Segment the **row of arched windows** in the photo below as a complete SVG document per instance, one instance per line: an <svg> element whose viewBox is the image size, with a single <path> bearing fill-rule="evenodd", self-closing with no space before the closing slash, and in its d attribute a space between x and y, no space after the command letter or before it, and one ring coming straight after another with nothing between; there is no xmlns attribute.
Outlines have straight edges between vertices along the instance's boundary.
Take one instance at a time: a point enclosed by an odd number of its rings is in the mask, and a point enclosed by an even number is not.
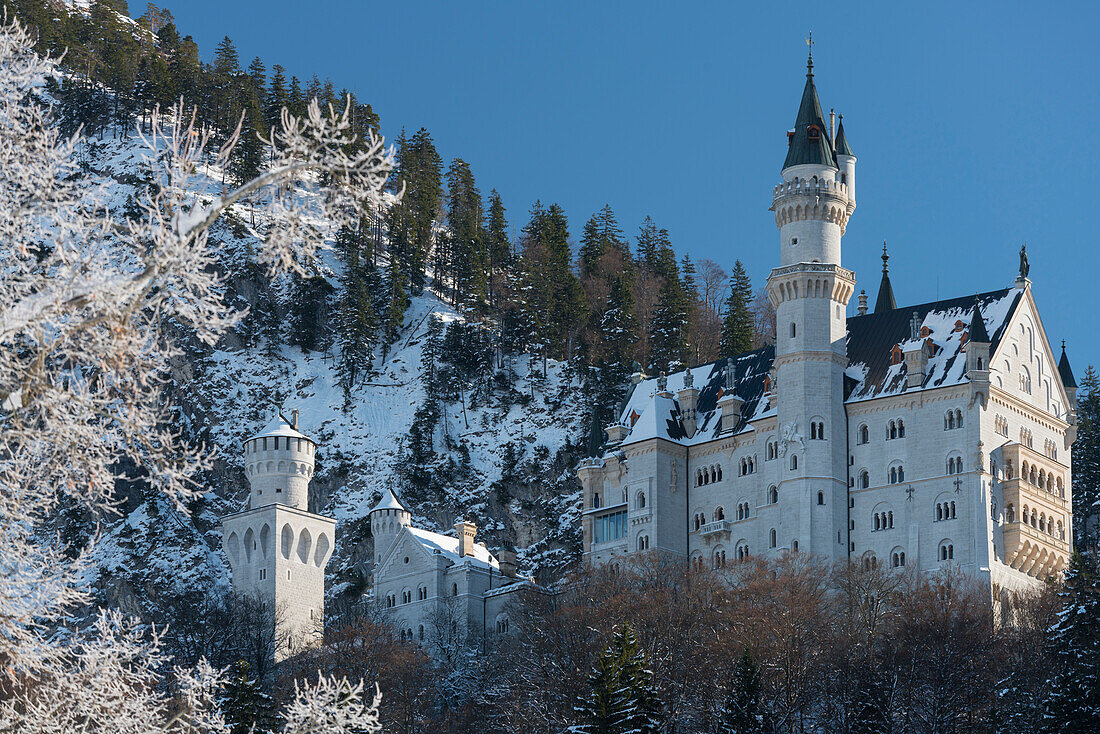
<svg viewBox="0 0 1100 734"><path fill-rule="evenodd" d="M939 560L942 561L953 560L953 545L950 541L945 541L940 544L939 551Z"/></svg>
<svg viewBox="0 0 1100 734"><path fill-rule="evenodd" d="M1033 434L1031 430L1025 427L1021 427L1020 432L1020 443L1031 449L1033 446Z"/></svg>
<svg viewBox="0 0 1100 734"><path fill-rule="evenodd" d="M413 630L410 628L401 630L401 642L413 642L415 639L424 640L424 626L419 624L418 631L418 637L414 637Z"/></svg>
<svg viewBox="0 0 1100 734"><path fill-rule="evenodd" d="M1051 459L1057 460L1058 456L1058 451L1057 446L1053 440L1047 439L1044 442L1044 454Z"/></svg>
<svg viewBox="0 0 1100 734"><path fill-rule="evenodd" d="M1008 437L1009 433L1008 419L1001 415L996 415L994 423L995 432L1005 437Z"/></svg>
<svg viewBox="0 0 1100 734"><path fill-rule="evenodd" d="M1064 498L1065 494L1065 487L1063 478L1036 466L1025 461L1021 463L1021 471L1020 478L1030 484L1046 491ZM1015 478L1015 471L1012 461L1008 460L1005 464L1005 478L1010 480Z"/></svg>
<svg viewBox="0 0 1100 734"><path fill-rule="evenodd" d="M902 419L895 420L897 421L892 420L888 423L887 430L887 440L902 438L905 438L905 427Z"/></svg>
<svg viewBox="0 0 1100 734"><path fill-rule="evenodd" d="M904 482L904 469L902 465L890 467L888 475L890 484L895 484Z"/></svg>
<svg viewBox="0 0 1100 734"><path fill-rule="evenodd" d="M812 421L810 424L810 440L824 440L824 429L825 427L823 422Z"/></svg>
<svg viewBox="0 0 1100 734"><path fill-rule="evenodd" d="M768 441L766 447L766 460L773 460L778 458L778 441Z"/></svg>
<svg viewBox="0 0 1100 734"><path fill-rule="evenodd" d="M737 545L736 552L738 560L743 560L749 558L749 547L747 543L742 543Z"/></svg>
<svg viewBox="0 0 1100 734"><path fill-rule="evenodd" d="M696 482L696 486L700 486L709 484L713 482L717 482L722 480L722 468L720 464L717 464L697 470Z"/></svg>
<svg viewBox="0 0 1100 734"><path fill-rule="evenodd" d="M755 472L755 460L751 457L743 457L740 461L740 475L744 476Z"/></svg>
<svg viewBox="0 0 1100 734"><path fill-rule="evenodd" d="M894 528L894 519L892 511L882 511L874 514L873 525L875 531L890 529Z"/></svg>
<svg viewBox="0 0 1100 734"><path fill-rule="evenodd" d="M936 504L935 509L935 521L951 520L956 519L956 503L953 501L944 501Z"/></svg>
<svg viewBox="0 0 1100 734"><path fill-rule="evenodd" d="M750 517L750 506L748 502L744 502L737 505L737 520L742 520L746 519Z"/></svg>
<svg viewBox="0 0 1100 734"><path fill-rule="evenodd" d="M947 473L950 475L963 473L963 460L961 456L957 457L949 457L947 464Z"/></svg>
<svg viewBox="0 0 1100 734"><path fill-rule="evenodd" d="M1052 516L1048 518L1044 512L1040 512L1035 508L1030 508L1025 504L1020 518L1021 522L1060 540L1065 541L1065 529L1062 519ZM1006 506L1005 513L1006 522L1016 522L1014 505L1010 503Z"/></svg>
<svg viewBox="0 0 1100 734"><path fill-rule="evenodd" d="M644 551L649 549L649 539L648 535L638 535L637 542L637 551Z"/></svg>

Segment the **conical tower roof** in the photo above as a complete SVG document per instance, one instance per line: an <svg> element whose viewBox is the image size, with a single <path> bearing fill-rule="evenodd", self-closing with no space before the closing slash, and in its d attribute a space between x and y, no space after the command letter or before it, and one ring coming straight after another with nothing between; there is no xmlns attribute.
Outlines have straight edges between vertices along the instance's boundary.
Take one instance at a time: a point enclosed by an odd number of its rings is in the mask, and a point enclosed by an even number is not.
<svg viewBox="0 0 1100 734"><path fill-rule="evenodd" d="M874 313L883 313L889 311L896 310L897 307L888 272L888 261L889 257L887 251L886 244L884 241L882 258L883 262L883 269L882 278L874 311Z"/></svg>
<svg viewBox="0 0 1100 734"><path fill-rule="evenodd" d="M969 341L979 343L990 343L990 338L980 311L978 299L976 297L972 313L969 330Z"/></svg>
<svg viewBox="0 0 1100 734"><path fill-rule="evenodd" d="M1063 339L1061 354L1058 365L1058 370L1063 386L1067 388L1076 388L1077 384L1073 375L1065 349L1065 342Z"/></svg>
<svg viewBox="0 0 1100 734"><path fill-rule="evenodd" d="M390 488L387 487L378 503L370 510L370 514L377 511L391 509L395 510L406 511Z"/></svg>
<svg viewBox="0 0 1100 734"><path fill-rule="evenodd" d="M835 153L837 156L844 155L854 156L845 135L843 123L843 116L841 115L839 119L835 142Z"/></svg>
<svg viewBox="0 0 1100 734"><path fill-rule="evenodd" d="M818 164L837 168L833 153L833 147L829 138L828 128L825 124L813 76L812 54L807 63L806 82L793 132L790 138L788 151L783 168L804 164Z"/></svg>
<svg viewBox="0 0 1100 734"><path fill-rule="evenodd" d="M602 451L601 451L604 441L604 430L600 427L598 419L594 413L591 423L587 448L589 457L594 458L600 458Z"/></svg>

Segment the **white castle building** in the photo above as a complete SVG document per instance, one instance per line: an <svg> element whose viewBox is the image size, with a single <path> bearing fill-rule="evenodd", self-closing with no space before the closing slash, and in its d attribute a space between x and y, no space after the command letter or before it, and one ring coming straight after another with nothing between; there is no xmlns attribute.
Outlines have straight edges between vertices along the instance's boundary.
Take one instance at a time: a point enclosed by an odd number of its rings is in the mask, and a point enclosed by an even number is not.
<svg viewBox="0 0 1100 734"><path fill-rule="evenodd" d="M868 313L866 295L859 295L857 316L846 317L846 308L856 289L855 273L842 267L842 237L856 206L854 157L841 121L835 132L825 123L815 87L811 57L800 107L771 207L779 233L779 262L767 279L767 293L777 313L777 344L653 380L639 374L615 421L592 442L591 456L577 467L584 498L582 521L584 559L594 564L646 550L675 554L697 565L719 566L747 556L807 552L827 559L929 570L953 564L988 582L995 601L1004 589L1020 589L1061 572L1071 551L1070 449L1075 437L1075 385L1063 345L1060 361L1052 349L1033 298L1023 250L1020 276L1010 288L897 308L885 263L876 308Z"/></svg>
<svg viewBox="0 0 1100 734"><path fill-rule="evenodd" d="M234 591L256 598L268 612L274 640L273 658L277 662L318 641L323 631L325 567L333 551L336 520L308 512L308 486L314 471L315 443L297 430L297 410L290 421L279 415L258 434L244 442L245 467L250 486L250 493L244 510L222 518L223 546L230 563Z"/></svg>
<svg viewBox="0 0 1100 734"><path fill-rule="evenodd" d="M370 514L375 553L373 597L390 623L400 630L402 639L415 640L429 647L475 642L486 643L495 635L508 634L512 629L509 617L509 603L520 590L535 588L530 579L518 576L514 550L503 550L495 557L483 544L475 541L477 529L473 523L462 521L455 523L452 536L412 527L410 514L388 488Z"/></svg>

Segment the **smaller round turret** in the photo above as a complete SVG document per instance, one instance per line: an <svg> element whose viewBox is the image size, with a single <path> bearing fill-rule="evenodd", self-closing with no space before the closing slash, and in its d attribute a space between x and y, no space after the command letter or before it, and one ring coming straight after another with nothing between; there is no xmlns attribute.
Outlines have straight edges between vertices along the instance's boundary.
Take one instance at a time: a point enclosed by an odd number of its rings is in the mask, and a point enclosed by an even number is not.
<svg viewBox="0 0 1100 734"><path fill-rule="evenodd" d="M293 411L293 420L289 421L280 414L257 434L244 442L245 466L251 489L248 508L253 509L273 504L283 504L308 512L308 486L314 472L316 443L296 430L297 411Z"/></svg>
<svg viewBox="0 0 1100 734"><path fill-rule="evenodd" d="M410 525L411 521L411 515L401 504L392 491L388 487L379 501L369 513L372 533L374 540L376 563L380 563L396 538L401 529Z"/></svg>

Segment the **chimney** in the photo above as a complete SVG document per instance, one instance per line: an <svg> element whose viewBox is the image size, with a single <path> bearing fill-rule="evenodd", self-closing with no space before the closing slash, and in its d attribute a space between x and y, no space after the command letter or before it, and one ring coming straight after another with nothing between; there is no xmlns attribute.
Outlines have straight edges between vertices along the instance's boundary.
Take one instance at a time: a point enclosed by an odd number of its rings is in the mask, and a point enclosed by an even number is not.
<svg viewBox="0 0 1100 734"><path fill-rule="evenodd" d="M516 577L518 568L516 554L516 550L509 548L502 548L497 554L500 570L504 576L513 578Z"/></svg>
<svg viewBox="0 0 1100 734"><path fill-rule="evenodd" d="M858 306L857 311L859 316L866 315L868 308L868 298L864 289L861 291L858 297Z"/></svg>
<svg viewBox="0 0 1100 734"><path fill-rule="evenodd" d="M295 409L291 411L292 415L292 426L294 430L298 430L299 418L299 409Z"/></svg>
<svg viewBox="0 0 1100 734"><path fill-rule="evenodd" d="M477 527L474 523L465 521L455 522L454 529L458 542L458 553L462 557L473 555L474 549L474 539L476 535Z"/></svg>
<svg viewBox="0 0 1100 734"><path fill-rule="evenodd" d="M918 312L914 311L910 322L910 340L916 340L920 338L920 321Z"/></svg>
<svg viewBox="0 0 1100 734"><path fill-rule="evenodd" d="M690 368L685 372L684 387L678 392L677 396L681 411L684 427L689 438L695 434L697 422L697 407L699 392L693 385L693 374Z"/></svg>

